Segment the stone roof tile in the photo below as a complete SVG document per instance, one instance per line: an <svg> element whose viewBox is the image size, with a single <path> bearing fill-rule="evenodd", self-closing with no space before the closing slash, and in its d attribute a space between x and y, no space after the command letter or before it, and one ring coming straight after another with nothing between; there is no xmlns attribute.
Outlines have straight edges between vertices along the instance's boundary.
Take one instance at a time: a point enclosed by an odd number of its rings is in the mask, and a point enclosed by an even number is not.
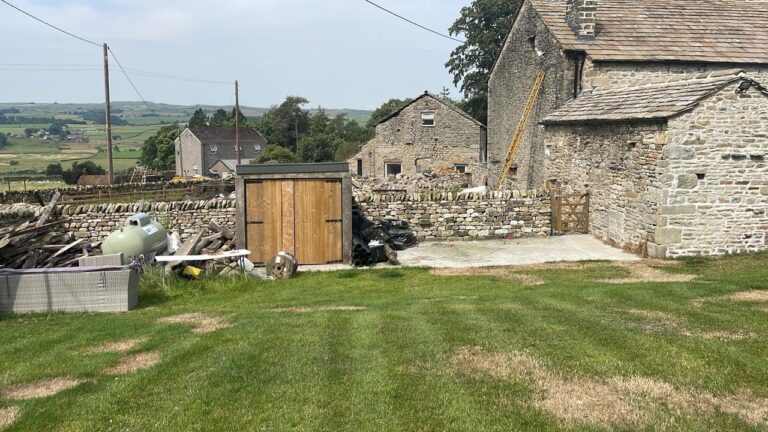
<svg viewBox="0 0 768 432"><path fill-rule="evenodd" d="M546 124L572 124L598 122L658 120L670 118L694 108L705 98L721 90L730 84L739 81L748 81L765 92L764 88L754 81L739 75L733 74L729 76L717 76L704 79L697 79L623 89L584 93L578 98L567 103L560 109L546 117L541 123Z"/></svg>
<svg viewBox="0 0 768 432"><path fill-rule="evenodd" d="M592 39L578 38L566 21L566 0L529 0L565 49L585 51L596 61L682 61L768 64L768 0L601 0L598 7L596 37Z"/></svg>

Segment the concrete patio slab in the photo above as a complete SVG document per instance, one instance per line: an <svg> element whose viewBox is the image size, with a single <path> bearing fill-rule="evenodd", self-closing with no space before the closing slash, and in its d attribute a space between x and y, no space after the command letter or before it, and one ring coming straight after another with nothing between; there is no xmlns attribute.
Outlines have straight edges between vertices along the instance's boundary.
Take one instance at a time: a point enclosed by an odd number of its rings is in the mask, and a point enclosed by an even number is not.
<svg viewBox="0 0 768 432"><path fill-rule="evenodd" d="M589 235L570 235L557 237L461 242L423 242L416 248L400 252L398 257L402 265L408 267L457 268L480 267L537 264L551 262L595 260L618 261L640 261L640 257L607 245Z"/></svg>

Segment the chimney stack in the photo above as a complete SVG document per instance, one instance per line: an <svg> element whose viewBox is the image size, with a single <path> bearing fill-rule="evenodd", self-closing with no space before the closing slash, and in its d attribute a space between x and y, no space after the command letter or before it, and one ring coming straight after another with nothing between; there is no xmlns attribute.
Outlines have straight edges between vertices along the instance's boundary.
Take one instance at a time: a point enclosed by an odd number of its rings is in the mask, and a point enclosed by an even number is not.
<svg viewBox="0 0 768 432"><path fill-rule="evenodd" d="M597 18L598 0L567 0L566 21L579 38L594 38L597 24Z"/></svg>

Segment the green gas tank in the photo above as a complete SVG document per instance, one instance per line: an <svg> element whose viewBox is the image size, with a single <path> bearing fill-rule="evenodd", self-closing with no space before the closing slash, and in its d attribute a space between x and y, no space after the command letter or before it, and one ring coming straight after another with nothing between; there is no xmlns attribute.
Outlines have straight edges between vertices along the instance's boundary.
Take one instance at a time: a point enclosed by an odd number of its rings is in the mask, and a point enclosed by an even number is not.
<svg viewBox="0 0 768 432"><path fill-rule="evenodd" d="M102 244L102 253L106 255L123 253L126 258L130 260L138 256L143 255L155 254L162 252L167 248L168 236L166 229L158 222L150 218L150 216L144 213L139 213L127 219L123 227L109 235Z"/></svg>

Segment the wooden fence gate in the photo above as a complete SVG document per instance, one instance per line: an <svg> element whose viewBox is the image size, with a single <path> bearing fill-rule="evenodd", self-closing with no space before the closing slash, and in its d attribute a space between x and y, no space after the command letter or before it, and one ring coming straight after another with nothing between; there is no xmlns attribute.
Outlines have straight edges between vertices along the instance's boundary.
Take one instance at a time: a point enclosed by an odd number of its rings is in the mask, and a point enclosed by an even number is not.
<svg viewBox="0 0 768 432"><path fill-rule="evenodd" d="M555 234L589 233L590 196L588 192L583 194L554 195L552 199L552 218L553 230Z"/></svg>
<svg viewBox="0 0 768 432"><path fill-rule="evenodd" d="M299 180L287 179L281 180L250 181L245 184L246 218L246 243L251 251L250 260L256 263L264 263L281 251L292 253L301 265L312 265L342 262L342 180Z"/></svg>

